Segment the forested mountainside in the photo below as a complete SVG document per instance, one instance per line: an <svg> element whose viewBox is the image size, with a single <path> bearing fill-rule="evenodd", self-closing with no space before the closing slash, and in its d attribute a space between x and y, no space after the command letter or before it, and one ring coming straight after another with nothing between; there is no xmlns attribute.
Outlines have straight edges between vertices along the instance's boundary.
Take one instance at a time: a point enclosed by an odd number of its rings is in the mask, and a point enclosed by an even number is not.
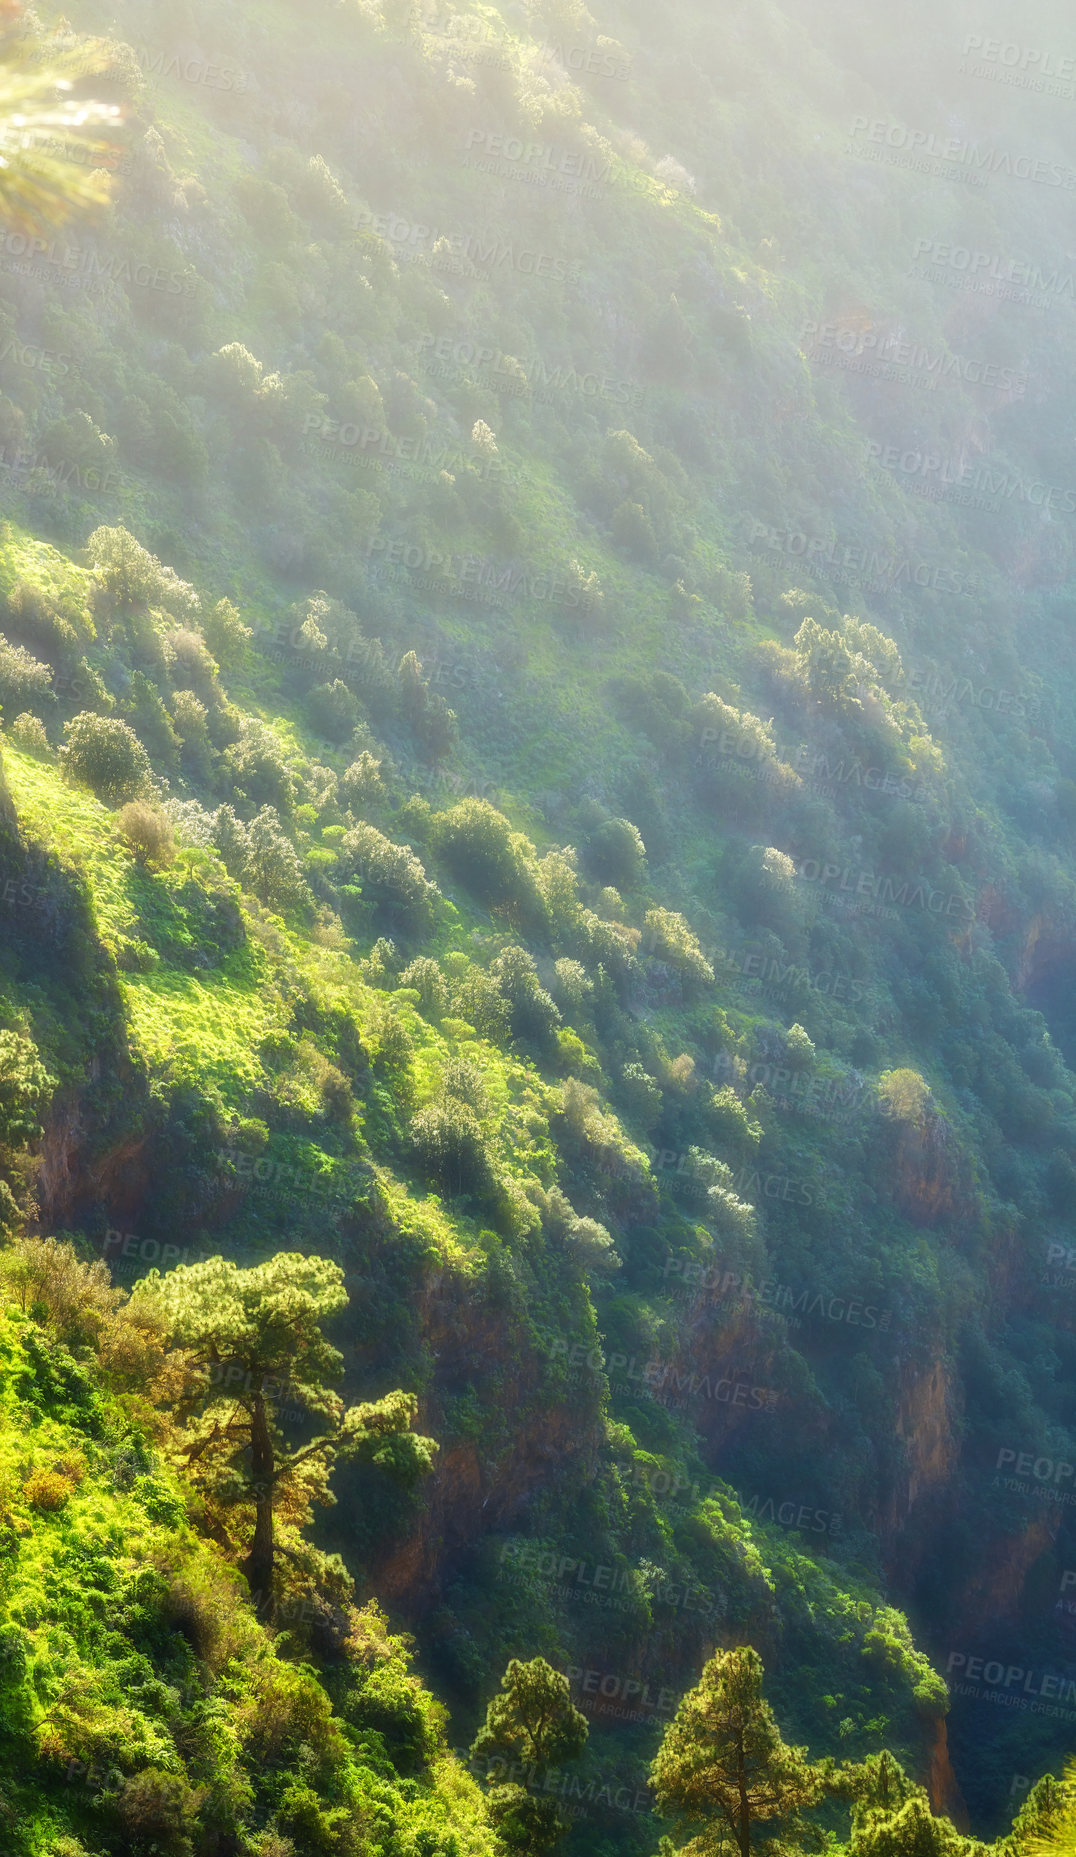
<svg viewBox="0 0 1076 1857"><path fill-rule="evenodd" d="M733 1831L683 1790L707 1696L748 1698L781 1779L755 1830L855 1851L957 1853L986 1838L1019 1857L1059 1821L1076 1710L1076 1153L1076 798L1073 395L1076 40L1066 8L738 1L532 0L469 9L374 0L70 0L65 15L7 8L6 72L63 72L119 112L115 146L94 152L67 118L48 140L77 210L10 209L0 229L0 1221L0 1821L15 1857L443 1857L723 1850Z"/></svg>

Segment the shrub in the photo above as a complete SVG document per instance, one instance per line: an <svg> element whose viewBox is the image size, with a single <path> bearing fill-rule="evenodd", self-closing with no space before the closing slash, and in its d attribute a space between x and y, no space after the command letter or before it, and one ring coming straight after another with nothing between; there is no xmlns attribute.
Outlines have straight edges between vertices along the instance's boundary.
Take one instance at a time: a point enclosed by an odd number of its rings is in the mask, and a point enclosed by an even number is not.
<svg viewBox="0 0 1076 1857"><path fill-rule="evenodd" d="M475 967L457 981L452 990L451 1000L453 1012L471 1025L480 1036L496 1044L503 1043L508 1037L510 1025L510 1008L507 999L490 975Z"/></svg>
<svg viewBox="0 0 1076 1857"><path fill-rule="evenodd" d="M799 1072L809 1069L815 1057L815 1045L803 1027L796 1022L788 1031L785 1038L786 1060L792 1070Z"/></svg>
<svg viewBox="0 0 1076 1857"><path fill-rule="evenodd" d="M494 1189L496 1183L491 1157L481 1125L473 1109L459 1098L446 1095L416 1116L412 1124L412 1136L418 1157L427 1175L449 1194L487 1197Z"/></svg>
<svg viewBox="0 0 1076 1857"><path fill-rule="evenodd" d="M48 655L68 651L77 644L80 629L86 629L86 620L77 614L78 623L73 623L51 595L29 582L21 580L16 583L7 601L11 630L42 647Z"/></svg>
<svg viewBox="0 0 1076 1857"><path fill-rule="evenodd" d="M308 899L309 894L300 857L285 832L278 813L268 805L253 819L247 833L246 875L255 894L270 907L281 908L292 907Z"/></svg>
<svg viewBox="0 0 1076 1857"><path fill-rule="evenodd" d="M140 611L151 605L163 608L179 619L193 617L199 613L200 603L194 589L140 545L125 528L104 526L97 529L88 540L87 551L106 607L114 613L122 614Z"/></svg>
<svg viewBox="0 0 1076 1857"><path fill-rule="evenodd" d="M419 995L420 1002L427 1016L438 1018L447 1008L449 995L447 982L436 960L428 957L422 957L411 964L401 975L401 986L415 989Z"/></svg>
<svg viewBox="0 0 1076 1857"><path fill-rule="evenodd" d="M24 647L11 644L0 636L0 703L6 711L42 702L49 696L52 682L52 672L49 666L37 660Z"/></svg>
<svg viewBox="0 0 1076 1857"><path fill-rule="evenodd" d="M363 823L347 833L341 844L338 860L341 874L359 878L364 896L368 894L376 903L400 912L418 924L429 920L432 904L439 894L435 885L430 882L420 861L409 848L396 844L371 825Z"/></svg>
<svg viewBox="0 0 1076 1857"><path fill-rule="evenodd" d="M36 1046L29 1037L18 1031L4 1029L0 1031L0 1150L13 1151L37 1139L42 1134L41 1119L54 1087L54 1080L42 1062Z"/></svg>
<svg viewBox="0 0 1076 1857"><path fill-rule="evenodd" d="M160 867L172 863L175 853L174 835L169 821L160 813L142 801L130 801L122 808L117 823L119 833L126 841L140 866L156 865Z"/></svg>
<svg viewBox="0 0 1076 1857"><path fill-rule="evenodd" d="M363 813L375 806L385 798L386 790L381 773L381 763L365 749L348 768L340 781L340 799L357 813Z"/></svg>
<svg viewBox="0 0 1076 1857"><path fill-rule="evenodd" d="M652 909L646 913L644 920L645 944L651 953L677 971L686 987L697 988L713 984L714 973L689 926L680 914L664 909Z"/></svg>
<svg viewBox="0 0 1076 1857"><path fill-rule="evenodd" d="M346 741L360 720L361 712L359 701L343 681L338 678L331 682L317 685L308 693L307 706L313 727L328 740L334 742Z"/></svg>
<svg viewBox="0 0 1076 1857"><path fill-rule="evenodd" d="M213 820L211 841L218 851L228 873L241 884L247 876L250 854L250 835L245 825L239 820L231 806L220 806Z"/></svg>
<svg viewBox="0 0 1076 1857"><path fill-rule="evenodd" d="M422 665L415 652L409 651L401 660L397 674L401 709L431 758L435 761L448 753L458 736L457 719L440 694L430 692L429 684L422 674Z"/></svg>
<svg viewBox="0 0 1076 1857"><path fill-rule="evenodd" d="M173 718L175 731L182 742L186 759L199 774L206 774L211 764L211 747L208 729L208 712L204 703L189 689L178 690L173 699Z"/></svg>
<svg viewBox="0 0 1076 1857"><path fill-rule="evenodd" d="M657 555L657 544L652 524L642 505L636 502L623 501L613 513L611 524L611 534L614 544L632 559L645 564L653 564Z"/></svg>
<svg viewBox="0 0 1076 1857"><path fill-rule="evenodd" d="M581 963L568 957L556 960L550 988L552 996L560 1008L569 1014L582 1012L593 995L593 984Z"/></svg>
<svg viewBox="0 0 1076 1857"><path fill-rule="evenodd" d="M104 804L117 805L137 797L150 780L151 770L149 759L141 742L129 725L120 719L101 716L86 710L65 725L65 744L59 753L66 775L90 787Z"/></svg>
<svg viewBox="0 0 1076 1857"><path fill-rule="evenodd" d="M542 912L535 873L529 864L534 850L522 835L514 833L507 818L486 800L469 798L433 818L434 847L453 873L488 907L508 906Z"/></svg>
<svg viewBox="0 0 1076 1857"><path fill-rule="evenodd" d="M522 947L509 946L497 957L490 970L492 978L509 1003L511 1028L514 1035L541 1047L548 1047L552 1042L561 1023L560 1013L551 997L541 986L533 957Z"/></svg>
<svg viewBox="0 0 1076 1857"><path fill-rule="evenodd" d="M68 1344L77 1345L96 1340L108 1325L124 1294L112 1289L107 1265L100 1259L91 1264L81 1262L69 1241L23 1236L0 1255L0 1276L11 1298L24 1314L43 1321L57 1338Z"/></svg>
<svg viewBox="0 0 1076 1857"><path fill-rule="evenodd" d="M649 1132L656 1124L661 1115L663 1098L660 1087L638 1062L631 1062L623 1068L621 1082L621 1094L628 1112L640 1126Z"/></svg>
<svg viewBox="0 0 1076 1857"><path fill-rule="evenodd" d="M45 728L41 720L35 715L29 712L23 712L15 718L11 728L12 739L25 752L43 758L51 756L51 749Z"/></svg>
<svg viewBox="0 0 1076 1857"><path fill-rule="evenodd" d="M210 699L214 696L218 673L217 665L200 633L188 627L180 627L170 633L166 641L166 649L175 682L199 692L202 696Z"/></svg>
<svg viewBox="0 0 1076 1857"><path fill-rule="evenodd" d="M44 1513L56 1513L64 1508L74 1491L75 1485L69 1478L54 1470L40 1470L32 1472L24 1487L24 1492L29 1505Z"/></svg>
<svg viewBox="0 0 1076 1857"><path fill-rule="evenodd" d="M154 1767L148 1767L124 1781L118 1800L118 1811L125 1830L137 1842L135 1846L161 1853L161 1857L185 1857L191 1849L190 1834L195 1828L199 1802L185 1774Z"/></svg>
<svg viewBox="0 0 1076 1857"><path fill-rule="evenodd" d="M568 1241L585 1269L607 1272L620 1268L621 1260L616 1251L611 1237L605 1226L590 1218L575 1218L569 1226Z"/></svg>
<svg viewBox="0 0 1076 1857"><path fill-rule="evenodd" d="M645 857L645 848L641 835L635 825L623 817L605 820L588 838L586 847L589 866L600 883L616 886L620 890L632 888L642 874Z"/></svg>
<svg viewBox="0 0 1076 1857"><path fill-rule="evenodd" d="M252 636L252 630L243 623L238 610L230 600L223 598L204 616L203 627L206 641L217 662L228 669L241 662L245 645Z"/></svg>
<svg viewBox="0 0 1076 1857"><path fill-rule="evenodd" d="M286 816L292 812L296 797L294 780L282 745L270 726L255 720L244 720L239 741L230 746L225 759L236 793L254 807L274 807L279 814Z"/></svg>

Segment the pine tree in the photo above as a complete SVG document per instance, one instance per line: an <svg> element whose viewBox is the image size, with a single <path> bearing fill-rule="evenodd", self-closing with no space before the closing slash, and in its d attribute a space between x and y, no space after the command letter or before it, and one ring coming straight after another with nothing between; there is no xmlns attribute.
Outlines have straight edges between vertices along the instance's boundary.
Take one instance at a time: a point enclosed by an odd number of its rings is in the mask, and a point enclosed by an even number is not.
<svg viewBox="0 0 1076 1857"><path fill-rule="evenodd" d="M293 1533L307 1522L313 1502L332 1502L328 1484L333 1465L360 1452L405 1477L429 1469L436 1444L412 1432L417 1410L416 1396L396 1391L375 1402L347 1408L327 1384L342 1369L342 1356L322 1334L322 1322L347 1306L342 1270L327 1260L282 1252L264 1264L243 1270L222 1257L179 1268L163 1278L153 1271L136 1287L131 1304L147 1304L177 1346L190 1354L192 1379L178 1451L212 1502L239 1509L245 1555L241 1563L253 1596L265 1608L271 1607L278 1540L277 1511ZM298 1447L288 1446L279 1415L295 1404L325 1427L318 1436Z"/></svg>
<svg viewBox="0 0 1076 1857"><path fill-rule="evenodd" d="M679 1836L690 1836L692 1857L722 1857L729 1852L748 1857L779 1823L785 1839L801 1827L803 1811L821 1797L822 1774L808 1762L805 1749L786 1745L771 1709L762 1696L763 1665L756 1651L748 1647L719 1652L706 1664L697 1687L684 1697L650 1771L660 1810L675 1819Z"/></svg>

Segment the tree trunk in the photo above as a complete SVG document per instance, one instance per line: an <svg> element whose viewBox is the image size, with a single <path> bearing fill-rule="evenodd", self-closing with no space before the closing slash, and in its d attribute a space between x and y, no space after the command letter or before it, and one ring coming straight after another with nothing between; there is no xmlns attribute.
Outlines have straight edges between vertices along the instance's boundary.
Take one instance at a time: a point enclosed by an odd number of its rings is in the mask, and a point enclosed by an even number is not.
<svg viewBox="0 0 1076 1857"><path fill-rule="evenodd" d="M746 1767L742 1741L738 1751L737 1766L738 1770L739 1814L738 1838L740 1857L751 1857L751 1807L747 1784Z"/></svg>
<svg viewBox="0 0 1076 1857"><path fill-rule="evenodd" d="M256 1506L254 1538L250 1552L243 1564L243 1570L258 1611L268 1610L271 1603L274 1556L273 1485L275 1460L264 1394L260 1391L255 1395L251 1421L252 1483Z"/></svg>

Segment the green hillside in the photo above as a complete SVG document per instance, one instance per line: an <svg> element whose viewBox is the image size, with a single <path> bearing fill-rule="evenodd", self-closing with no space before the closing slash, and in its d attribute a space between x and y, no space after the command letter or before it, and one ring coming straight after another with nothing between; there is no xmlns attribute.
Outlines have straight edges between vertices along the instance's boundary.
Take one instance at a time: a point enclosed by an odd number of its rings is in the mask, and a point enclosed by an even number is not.
<svg viewBox="0 0 1076 1857"><path fill-rule="evenodd" d="M815 1848L931 1852L995 1838L1072 1743L1076 1012L1072 333L1070 22L1051 0L1015 26L953 0L892 15L802 0L656 13L629 0L537 0L471 10L340 0L306 6L77 4L20 18L6 50L18 70L74 60L76 91L121 108L108 202L57 222L0 212L0 1280L0 1812L14 1857L421 1857L698 1852L648 1783L664 1734L714 1654L755 1647L780 1732L816 1764ZM279 1551L267 1586L251 1575L267 1511L254 1428L228 1414L228 1372L253 1410L220 1284L320 1283L324 1259L329 1374L273 1384ZM475 1736L513 1658L558 1670L590 1731L583 1751L519 1772ZM1003 1849L1021 1857L1053 1796L1046 1786Z"/></svg>

